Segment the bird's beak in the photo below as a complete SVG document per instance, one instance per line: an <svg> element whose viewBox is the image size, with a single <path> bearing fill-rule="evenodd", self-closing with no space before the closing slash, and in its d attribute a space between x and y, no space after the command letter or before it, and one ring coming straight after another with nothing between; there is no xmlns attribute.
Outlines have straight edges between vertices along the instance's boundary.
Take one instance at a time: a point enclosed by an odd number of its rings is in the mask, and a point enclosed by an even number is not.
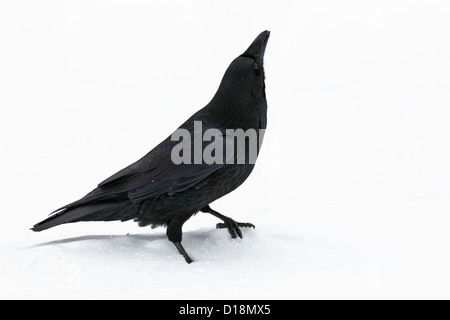
<svg viewBox="0 0 450 320"><path fill-rule="evenodd" d="M255 59L260 64L263 60L266 46L270 35L270 31L263 31L262 33L257 36L257 37L249 47L242 55L243 56L251 57Z"/></svg>

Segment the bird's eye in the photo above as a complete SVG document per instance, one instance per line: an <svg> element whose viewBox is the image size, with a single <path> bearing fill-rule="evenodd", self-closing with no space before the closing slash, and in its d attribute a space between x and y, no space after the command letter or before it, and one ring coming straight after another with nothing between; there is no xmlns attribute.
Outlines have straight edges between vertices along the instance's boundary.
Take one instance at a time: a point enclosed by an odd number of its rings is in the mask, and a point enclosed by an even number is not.
<svg viewBox="0 0 450 320"><path fill-rule="evenodd" d="M258 70L259 68L258 64L255 62L253 68L254 66L254 70Z"/></svg>

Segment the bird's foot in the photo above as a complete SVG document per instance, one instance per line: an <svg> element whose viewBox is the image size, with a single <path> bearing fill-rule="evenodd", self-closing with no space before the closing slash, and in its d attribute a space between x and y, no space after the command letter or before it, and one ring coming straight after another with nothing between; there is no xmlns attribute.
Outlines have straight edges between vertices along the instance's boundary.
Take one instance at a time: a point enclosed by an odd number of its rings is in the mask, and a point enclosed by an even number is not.
<svg viewBox="0 0 450 320"><path fill-rule="evenodd" d="M216 229L227 228L232 238L236 238L238 235L241 239L242 237L242 233L240 229L240 227L250 227L255 228L254 224L248 223L243 223L237 222L234 220L228 217L224 217L223 219L224 223L219 223L216 225Z"/></svg>
<svg viewBox="0 0 450 320"><path fill-rule="evenodd" d="M255 228L254 224L248 223L241 223L237 222L230 218L221 214L218 212L212 209L208 205L204 207L199 211L209 213L223 221L223 223L218 223L215 227L219 229L222 228L227 228L232 237L232 238L236 238L238 235L241 239L242 237L242 233L240 229L240 227L250 227Z"/></svg>

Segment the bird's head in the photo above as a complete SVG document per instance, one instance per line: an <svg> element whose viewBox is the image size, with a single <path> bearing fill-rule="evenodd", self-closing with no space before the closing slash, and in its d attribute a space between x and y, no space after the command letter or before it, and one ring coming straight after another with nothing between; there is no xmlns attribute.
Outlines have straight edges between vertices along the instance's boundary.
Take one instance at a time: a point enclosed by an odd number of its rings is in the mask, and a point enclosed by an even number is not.
<svg viewBox="0 0 450 320"><path fill-rule="evenodd" d="M265 111L267 106L265 90L264 57L266 47L270 33L268 30L260 33L244 53L234 59L226 71L223 77L220 85L214 97L207 107L212 115L231 126L239 126L243 128L247 125L254 126L254 121L258 122L261 117L265 118ZM260 126L265 128L265 120L260 120L262 121Z"/></svg>
<svg viewBox="0 0 450 320"><path fill-rule="evenodd" d="M264 60L264 56L267 43L270 35L270 31L264 31L258 36L244 53L235 60L243 61L241 62L245 65L248 73L248 69L252 69L257 76L262 75L264 79L264 66L263 68Z"/></svg>
<svg viewBox="0 0 450 320"><path fill-rule="evenodd" d="M216 96L223 98L224 97L243 99L245 96L257 98L265 98L264 88L265 90L264 80L265 76L264 71L264 56L266 47L270 33L269 31L262 31L256 38L244 53L234 59L226 71L224 75Z"/></svg>

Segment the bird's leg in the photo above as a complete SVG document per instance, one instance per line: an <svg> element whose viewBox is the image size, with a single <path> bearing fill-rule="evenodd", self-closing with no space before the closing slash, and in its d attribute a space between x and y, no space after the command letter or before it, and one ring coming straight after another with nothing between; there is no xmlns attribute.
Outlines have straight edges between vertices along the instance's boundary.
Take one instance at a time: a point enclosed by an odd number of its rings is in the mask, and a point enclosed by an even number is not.
<svg viewBox="0 0 450 320"><path fill-rule="evenodd" d="M172 221L168 223L168 224L166 233L169 240L174 243L175 247L177 248L179 252L185 259L188 264L193 262L193 261L187 253L181 243L182 237L182 224L181 224L177 221Z"/></svg>
<svg viewBox="0 0 450 320"><path fill-rule="evenodd" d="M188 264L192 263L193 261L189 256L182 245L181 242L173 242L176 247L181 255L183 255L183 256Z"/></svg>
<svg viewBox="0 0 450 320"><path fill-rule="evenodd" d="M241 223L237 222L230 218L223 215L216 211L212 209L208 205L203 208L200 211L207 213L209 213L223 221L223 223L218 223L215 228L227 228L232 238L236 238L238 235L241 239L242 237L242 233L240 229L240 227L250 227L255 228L254 224L248 223Z"/></svg>

